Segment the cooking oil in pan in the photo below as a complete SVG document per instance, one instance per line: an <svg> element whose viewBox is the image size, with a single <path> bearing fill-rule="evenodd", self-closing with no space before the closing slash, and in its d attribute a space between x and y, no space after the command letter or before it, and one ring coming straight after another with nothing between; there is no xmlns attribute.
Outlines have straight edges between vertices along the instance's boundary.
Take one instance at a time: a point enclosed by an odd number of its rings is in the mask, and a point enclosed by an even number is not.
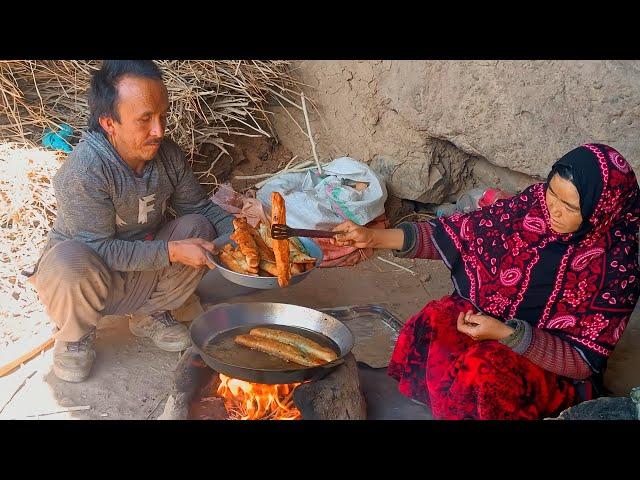
<svg viewBox="0 0 640 480"><path fill-rule="evenodd" d="M262 324L237 327L217 334L205 344L204 351L216 360L233 366L264 370L297 370L305 368L313 368L286 361L274 356L236 344L234 339L237 335L249 334L251 329L261 327L276 329L293 333L303 336L325 347L331 348L340 357L340 350L337 344L324 335L314 331L298 327L273 324Z"/></svg>

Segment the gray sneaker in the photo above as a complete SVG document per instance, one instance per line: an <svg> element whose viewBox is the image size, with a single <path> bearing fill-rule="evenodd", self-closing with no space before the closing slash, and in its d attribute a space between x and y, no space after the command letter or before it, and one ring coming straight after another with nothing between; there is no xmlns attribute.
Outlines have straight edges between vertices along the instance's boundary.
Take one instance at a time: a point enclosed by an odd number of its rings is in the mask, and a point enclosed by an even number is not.
<svg viewBox="0 0 640 480"><path fill-rule="evenodd" d="M55 376L64 381L76 383L81 382L88 378L93 363L96 357L94 342L95 340L95 330L82 337L79 341L73 342L55 341L54 353L53 370Z"/></svg>
<svg viewBox="0 0 640 480"><path fill-rule="evenodd" d="M182 324L177 322L173 317L170 312L159 312L151 315L140 317L131 316L129 320L129 328L132 334L138 337L146 338L150 338L158 348L171 352L179 352L188 348L191 344L187 328Z"/></svg>

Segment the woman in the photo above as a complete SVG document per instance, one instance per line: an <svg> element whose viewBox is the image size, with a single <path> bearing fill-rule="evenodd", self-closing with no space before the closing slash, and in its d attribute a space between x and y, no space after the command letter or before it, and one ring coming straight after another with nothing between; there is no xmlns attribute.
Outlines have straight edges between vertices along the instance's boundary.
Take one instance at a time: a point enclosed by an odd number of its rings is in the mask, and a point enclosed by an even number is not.
<svg viewBox="0 0 640 480"><path fill-rule="evenodd" d="M601 379L608 358L619 339L636 304L640 287L637 232L640 213L640 196L636 176L627 162L613 147L589 143L571 151L554 164L546 182L533 185L520 194L467 214L458 213L432 222L404 223L394 230L370 230L347 221L335 228L337 245L396 249L398 257L442 259L450 270L455 293L430 303L406 323L400 334L387 372L398 380L401 393L429 405L436 419L536 419L557 415L562 410L594 396L601 387Z"/></svg>

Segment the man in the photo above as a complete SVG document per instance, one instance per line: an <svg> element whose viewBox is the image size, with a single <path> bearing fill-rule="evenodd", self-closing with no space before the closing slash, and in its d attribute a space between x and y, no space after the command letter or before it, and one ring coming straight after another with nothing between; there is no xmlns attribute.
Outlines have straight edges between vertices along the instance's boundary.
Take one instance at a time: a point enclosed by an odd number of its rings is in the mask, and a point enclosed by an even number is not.
<svg viewBox="0 0 640 480"><path fill-rule="evenodd" d="M31 280L50 316L57 325L53 371L58 378L71 382L81 382L87 378L95 358L94 342L96 325L103 316L130 314L129 328L134 335L150 338L160 348L167 351L182 351L190 345L187 328L173 318L170 311L181 306L194 291L208 267L213 268L205 254L216 250L212 241L216 236L232 232L232 217L210 201L196 179L178 146L164 137L169 101L160 70L152 61L105 61L92 78L89 93L90 116L88 129L53 179L58 213L46 247ZM172 206L179 218L167 223L165 214L168 205Z"/></svg>

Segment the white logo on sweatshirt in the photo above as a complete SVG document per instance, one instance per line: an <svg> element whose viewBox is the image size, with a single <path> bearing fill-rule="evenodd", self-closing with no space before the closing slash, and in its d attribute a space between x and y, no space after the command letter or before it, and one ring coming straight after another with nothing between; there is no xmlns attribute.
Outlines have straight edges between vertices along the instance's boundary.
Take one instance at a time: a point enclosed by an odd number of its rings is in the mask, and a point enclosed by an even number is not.
<svg viewBox="0 0 640 480"><path fill-rule="evenodd" d="M116 225L119 226L123 226L127 225L125 221L116 214Z"/></svg>
<svg viewBox="0 0 640 480"><path fill-rule="evenodd" d="M147 214L154 211L154 203L150 203L155 201L155 194L152 194L139 199L139 208L138 223L141 224L147 223Z"/></svg>

